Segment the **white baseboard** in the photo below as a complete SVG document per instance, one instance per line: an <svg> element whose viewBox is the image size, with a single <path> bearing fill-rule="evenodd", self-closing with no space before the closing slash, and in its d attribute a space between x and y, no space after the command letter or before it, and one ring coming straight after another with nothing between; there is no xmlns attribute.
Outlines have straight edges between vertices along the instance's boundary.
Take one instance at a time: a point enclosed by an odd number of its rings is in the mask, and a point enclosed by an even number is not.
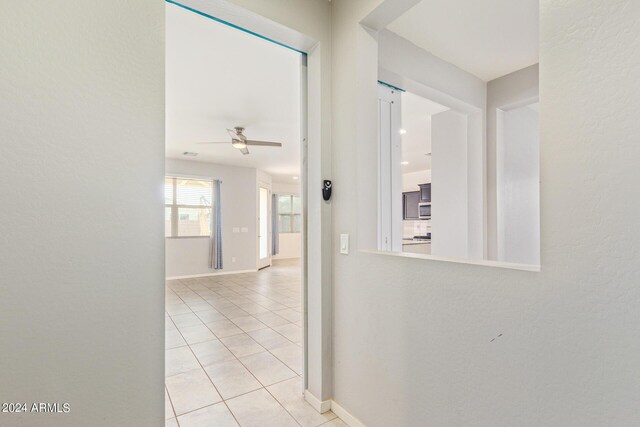
<svg viewBox="0 0 640 427"><path fill-rule="evenodd" d="M350 427L367 427L359 420L340 405L333 400L328 400L322 401L312 394L309 390L305 390L304 395L305 400L317 411L320 413L324 413L330 410Z"/></svg>
<svg viewBox="0 0 640 427"><path fill-rule="evenodd" d="M290 256L292 257L287 256L283 257L275 256L271 258L273 259L271 260L285 260L298 259L302 258L299 256Z"/></svg>
<svg viewBox="0 0 640 427"><path fill-rule="evenodd" d="M336 402L332 400L331 403L331 409L334 414L340 418L346 424L351 427L366 427L364 423L363 423Z"/></svg>
<svg viewBox="0 0 640 427"><path fill-rule="evenodd" d="M320 413L325 413L331 409L331 400L322 401L312 394L309 390L305 390L304 395L305 399L314 409Z"/></svg>
<svg viewBox="0 0 640 427"><path fill-rule="evenodd" d="M166 277L165 280L169 280L184 279L204 277L224 275L235 274L248 273L257 272L257 269L253 269L249 270L243 270L229 271L225 271L213 273L208 273L191 275L179 276Z"/></svg>

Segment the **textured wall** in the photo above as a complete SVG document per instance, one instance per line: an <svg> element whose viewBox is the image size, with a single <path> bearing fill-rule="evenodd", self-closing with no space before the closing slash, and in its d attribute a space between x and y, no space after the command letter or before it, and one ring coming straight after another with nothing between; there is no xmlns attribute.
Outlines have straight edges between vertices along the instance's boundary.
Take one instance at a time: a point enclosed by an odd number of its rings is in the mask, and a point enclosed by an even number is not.
<svg viewBox="0 0 640 427"><path fill-rule="evenodd" d="M164 101L163 2L153 1L43 1L3 2L0 8L0 191L2 207L0 221L0 402L68 402L72 411L67 414L0 414L0 426L147 426L163 424L164 264L162 190L164 166Z"/></svg>
<svg viewBox="0 0 640 427"><path fill-rule="evenodd" d="M572 1L542 0L540 68L542 272L538 273L364 253L353 247L350 256L334 254L334 398L368 426L464 425L589 426L639 424L637 403L640 398L640 267L639 262L640 230L633 222L640 208L635 188L638 179L640 91L636 76L640 75L640 3L629 1ZM369 137L366 121L375 125L375 112L360 103L375 96L376 84L358 64L368 63L361 57L376 54L357 24L377 2L365 0L332 0L334 18L333 165L334 181L340 192L334 200L335 240L338 233L362 234L362 216L369 214L354 195L367 189L358 185L356 177L368 171L354 171L354 164Z"/></svg>

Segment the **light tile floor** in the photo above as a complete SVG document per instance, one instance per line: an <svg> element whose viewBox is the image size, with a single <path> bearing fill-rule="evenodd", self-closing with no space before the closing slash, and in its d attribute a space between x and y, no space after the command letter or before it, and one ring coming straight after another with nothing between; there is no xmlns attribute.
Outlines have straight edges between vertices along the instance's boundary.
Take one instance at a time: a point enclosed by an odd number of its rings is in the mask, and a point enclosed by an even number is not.
<svg viewBox="0 0 640 427"><path fill-rule="evenodd" d="M319 414L303 399L301 382L302 360L302 331L300 267L298 260L275 261L273 266L255 273L248 273L166 281L166 381L165 410L166 426L194 427L259 426L314 426L337 427L346 425L331 412Z"/></svg>

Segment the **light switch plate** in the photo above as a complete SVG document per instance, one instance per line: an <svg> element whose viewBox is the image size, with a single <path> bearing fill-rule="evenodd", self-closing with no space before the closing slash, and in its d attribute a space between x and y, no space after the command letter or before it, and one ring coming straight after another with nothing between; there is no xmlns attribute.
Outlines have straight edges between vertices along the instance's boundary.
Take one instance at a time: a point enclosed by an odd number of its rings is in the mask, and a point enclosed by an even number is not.
<svg viewBox="0 0 640 427"><path fill-rule="evenodd" d="M248 227L241 227L241 232L243 233L247 233L248 231Z"/></svg>
<svg viewBox="0 0 640 427"><path fill-rule="evenodd" d="M349 235L347 234L341 234L340 237L340 253L343 254L349 254Z"/></svg>
<svg viewBox="0 0 640 427"><path fill-rule="evenodd" d="M232 232L234 233L238 233L240 232L240 228L238 227L233 227Z"/></svg>

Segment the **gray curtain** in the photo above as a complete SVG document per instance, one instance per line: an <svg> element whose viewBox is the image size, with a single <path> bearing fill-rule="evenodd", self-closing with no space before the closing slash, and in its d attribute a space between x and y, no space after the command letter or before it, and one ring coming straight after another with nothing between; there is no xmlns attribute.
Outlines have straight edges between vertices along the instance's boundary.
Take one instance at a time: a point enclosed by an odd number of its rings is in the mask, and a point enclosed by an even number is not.
<svg viewBox="0 0 640 427"><path fill-rule="evenodd" d="M218 180L214 180L213 185L211 222L210 250L209 255L209 268L219 270L223 268L222 253L222 235L221 212L221 182Z"/></svg>
<svg viewBox="0 0 640 427"><path fill-rule="evenodd" d="M278 222L279 224L278 217L278 194L272 194L272 242L271 255L274 256L279 253L279 237Z"/></svg>

